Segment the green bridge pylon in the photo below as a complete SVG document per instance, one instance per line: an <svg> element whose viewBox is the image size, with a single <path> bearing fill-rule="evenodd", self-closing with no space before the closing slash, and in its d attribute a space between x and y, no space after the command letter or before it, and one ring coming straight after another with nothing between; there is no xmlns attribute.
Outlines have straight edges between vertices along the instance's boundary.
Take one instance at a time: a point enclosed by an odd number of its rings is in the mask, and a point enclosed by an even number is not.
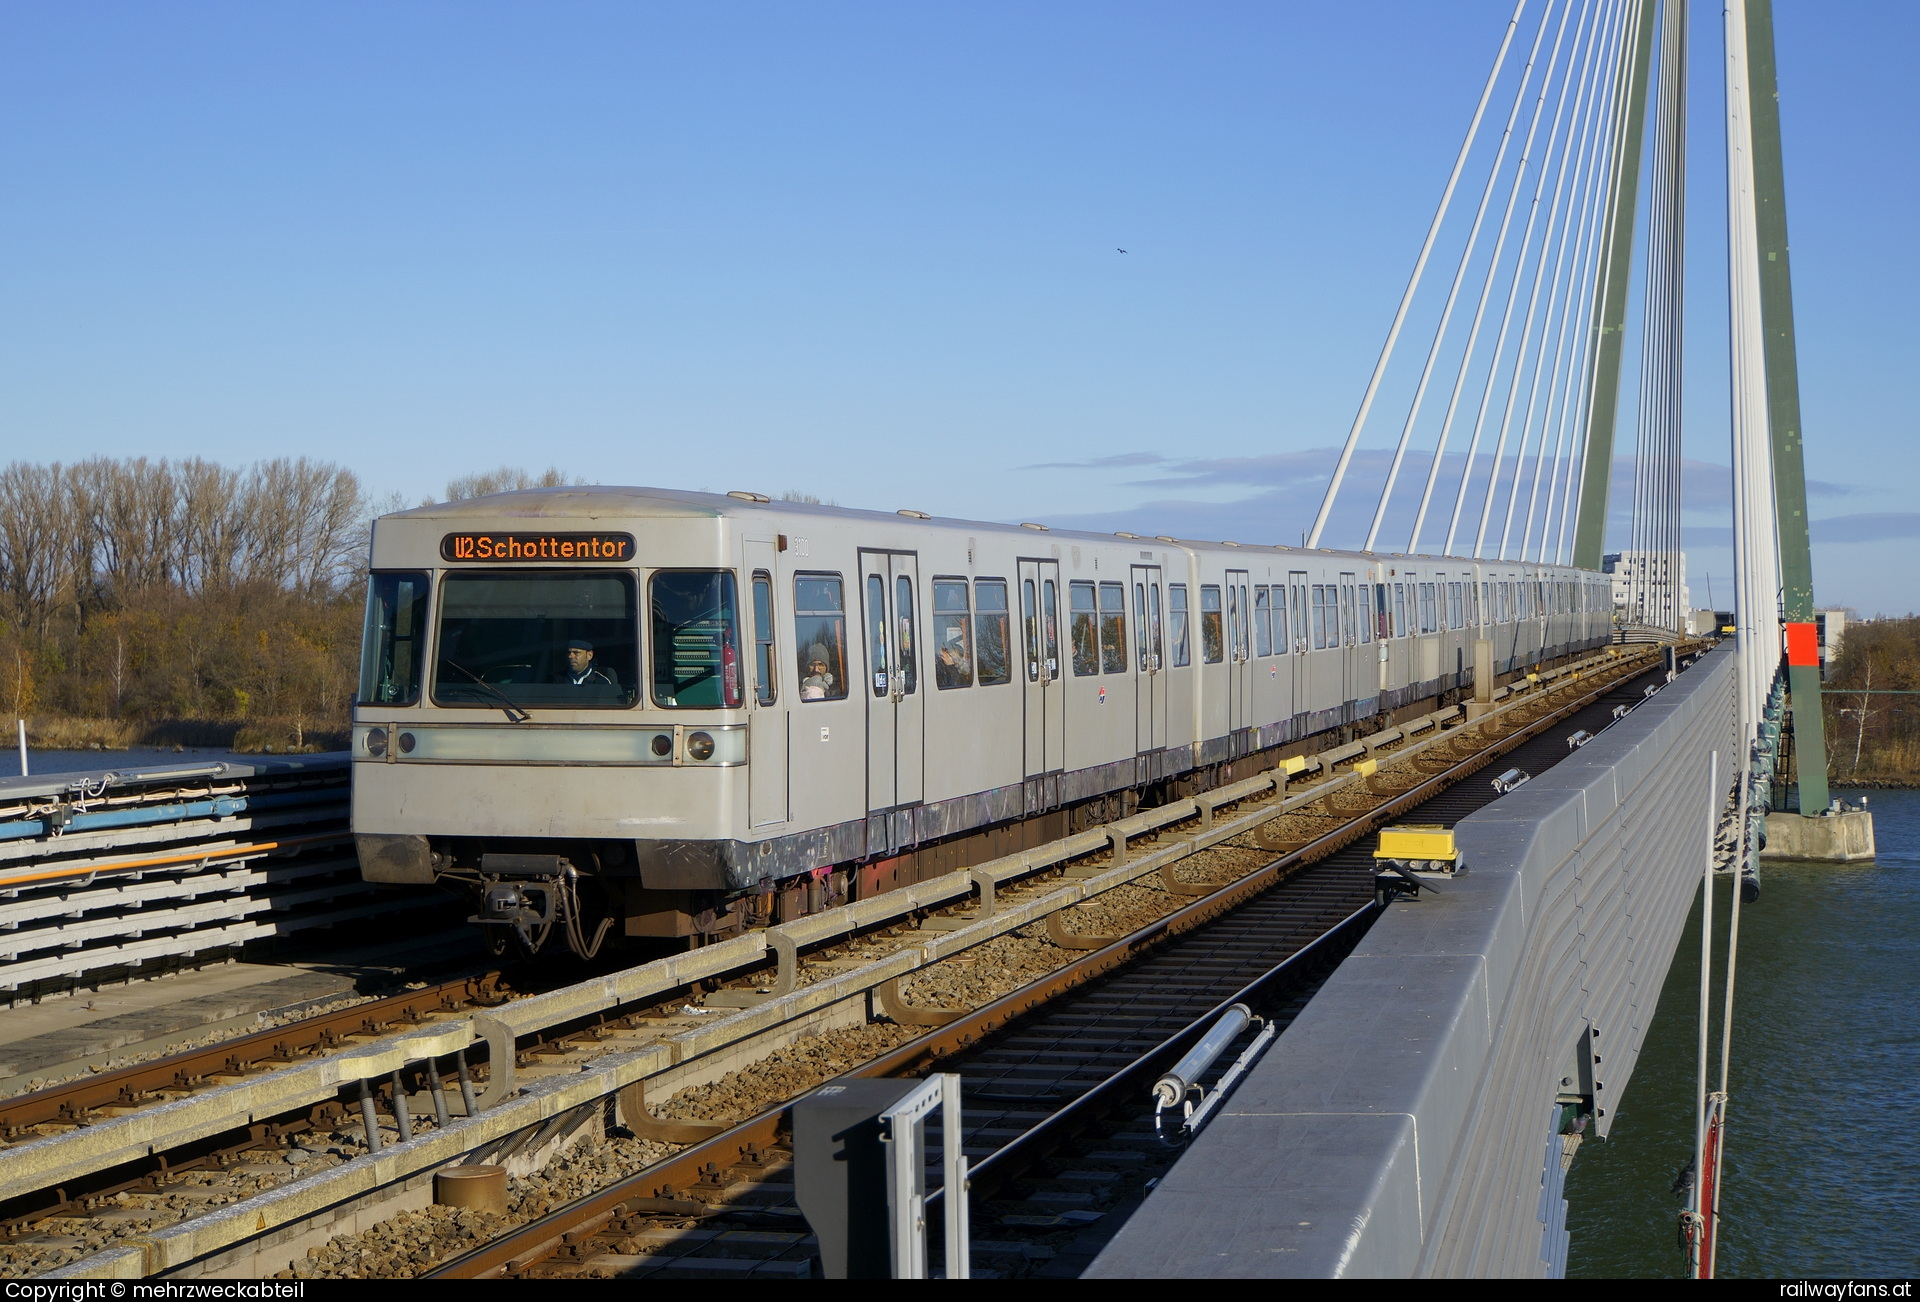
<svg viewBox="0 0 1920 1302"><path fill-rule="evenodd" d="M1746 0L1749 89L1767 401L1774 483L1789 693L1792 705L1794 751L1801 813L1817 814L1829 807L1829 793L1806 496L1776 68L1772 0Z"/></svg>

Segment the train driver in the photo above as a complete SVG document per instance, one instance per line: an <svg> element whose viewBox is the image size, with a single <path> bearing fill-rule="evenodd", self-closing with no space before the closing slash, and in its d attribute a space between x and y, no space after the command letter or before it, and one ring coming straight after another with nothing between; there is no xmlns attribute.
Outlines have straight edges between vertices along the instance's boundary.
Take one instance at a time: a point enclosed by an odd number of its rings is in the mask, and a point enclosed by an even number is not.
<svg viewBox="0 0 1920 1302"><path fill-rule="evenodd" d="M581 639L573 639L567 643L568 682L574 686L603 685L610 688L615 686L612 677L606 672L593 666L594 650L591 642Z"/></svg>

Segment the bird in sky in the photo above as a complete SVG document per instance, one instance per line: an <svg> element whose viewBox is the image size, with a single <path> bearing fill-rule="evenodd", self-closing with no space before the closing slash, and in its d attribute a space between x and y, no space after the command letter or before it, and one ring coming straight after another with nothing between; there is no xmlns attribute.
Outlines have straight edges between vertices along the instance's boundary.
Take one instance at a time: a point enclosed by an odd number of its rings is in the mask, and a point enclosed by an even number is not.
<svg viewBox="0 0 1920 1302"><path fill-rule="evenodd" d="M1124 254L1128 253L1128 250L1121 248L1117 248L1117 252Z"/></svg>

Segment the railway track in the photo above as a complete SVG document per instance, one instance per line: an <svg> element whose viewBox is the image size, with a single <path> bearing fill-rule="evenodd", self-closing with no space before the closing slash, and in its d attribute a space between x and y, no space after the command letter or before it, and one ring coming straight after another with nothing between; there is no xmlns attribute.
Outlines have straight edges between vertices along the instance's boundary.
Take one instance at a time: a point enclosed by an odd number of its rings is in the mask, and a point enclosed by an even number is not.
<svg viewBox="0 0 1920 1302"><path fill-rule="evenodd" d="M1568 753L1567 732L1598 732L1640 698L1652 671L1617 676L1501 729L1446 765L1370 784L1371 807L1263 868L1125 936L1098 938L1098 947L1034 984L976 1011L925 1015L944 1024L849 1073L855 1076L916 1076L935 1069L962 1075L966 1150L973 1164L974 1258L996 1275L1075 1275L1178 1154L1152 1127L1147 1088L1234 1001L1247 1001L1260 1016L1285 1028L1362 934L1378 908L1370 851L1355 842L1386 820L1409 816L1450 825L1497 797L1490 785L1463 781L1500 758L1537 773ZM431 1269L428 1278L805 1278L817 1248L795 1203L785 1102L707 1138L679 1129L688 1146L662 1162Z"/></svg>
<svg viewBox="0 0 1920 1302"><path fill-rule="evenodd" d="M785 1043L754 1018L779 1011L781 986L800 986L787 1003L823 991L816 1006L849 995L871 997L899 1021L946 1024L869 1064L862 1071L918 1072L952 1051L953 1043L974 1041L1051 998L1102 977L1258 896L1283 878L1302 877L1286 894L1308 894L1309 865L1339 851L1386 819L1398 816L1548 727L1605 680L1637 672L1634 661L1597 659L1585 664L1586 682L1572 669L1520 687L1520 697L1478 725L1460 727L1457 708L1403 726L1380 748L1356 745L1327 752L1317 782L1304 790L1280 780L1264 798L1248 782L1242 794L1218 793L1217 803L1252 798L1251 810L1214 828L1216 797L1137 817L1117 840L1105 831L1080 834L1051 853L1030 852L1006 868L998 897L1003 923L980 922L955 910L970 906L965 873L958 898L950 883L913 888L798 923L798 942L817 946L805 956L762 939L751 954L780 952L780 964L756 969L750 960L700 952L505 1005L500 985L448 983L344 1010L327 1025L303 1029L297 1046L285 1028L215 1046L188 1063L171 1058L84 1082L60 1099L54 1089L20 1099L16 1132L70 1124L80 1134L92 1120L163 1100L182 1083L212 1088L311 1055L382 1032L457 1019L491 1009L510 1033L491 1036L493 1056L526 1076L545 1071L579 1083L607 1053L673 1041L673 1061L763 1039ZM0 1208L13 1231L103 1209L111 1216L118 1196L159 1183L169 1188L185 1171L215 1169L250 1158L276 1159L318 1123L356 1125L346 1092L303 1114L272 1117L189 1146L162 1150L141 1170L101 1169L77 1184L72 1179ZM1045 935L1064 949L1057 967L1039 981L954 1020L952 1011L917 1009L901 994L902 974L928 971L913 964L968 961L962 947L999 934L1025 917L1044 919ZM778 1109L772 1112L774 1131L749 1121L739 1143L714 1135L717 1124L661 1124L648 1112L637 1087L611 1086L631 1094L622 1106L648 1140L688 1146L633 1178L653 1181L675 1216L686 1216L686 1189L731 1187L724 1172L778 1158ZM1308 839L1221 888L1180 881L1172 869L1182 854L1219 855L1223 835L1260 825L1289 810L1315 830ZM1130 835L1142 866L1163 859L1150 884L1174 894L1156 919L1122 937L1087 930L1085 901L1124 882L1150 882L1124 867ZM303 1213L267 1191L241 1202L268 1228ZM144 1266L119 1261L101 1269L121 1276L165 1271L167 1255L149 1251ZM481 1116L456 1122L448 1137L484 1126L510 1126L511 1106L490 1117L483 1099ZM335 1153L341 1166L316 1178L351 1175L365 1186L367 1176L353 1160L365 1147ZM1329 773L1335 761L1350 762L1376 756L1381 772ZM1033 1121L1030 1108L1003 1109L1001 1131ZM497 1072L477 1065L473 1074L513 1095L514 1070L501 1082ZM391 1087L386 1089L379 1129L398 1130ZM1113 839L1117 850L1101 862L1088 862L1088 850ZM1297 932L1304 938L1330 918L1325 908ZM996 895L982 885L980 913L993 914ZM776 1209L752 1213L776 1221L789 1213ZM949 930L952 949L927 936ZM89 1274L84 1261L61 1273ZM1171 838L1166 846L1149 845L1156 836Z"/></svg>

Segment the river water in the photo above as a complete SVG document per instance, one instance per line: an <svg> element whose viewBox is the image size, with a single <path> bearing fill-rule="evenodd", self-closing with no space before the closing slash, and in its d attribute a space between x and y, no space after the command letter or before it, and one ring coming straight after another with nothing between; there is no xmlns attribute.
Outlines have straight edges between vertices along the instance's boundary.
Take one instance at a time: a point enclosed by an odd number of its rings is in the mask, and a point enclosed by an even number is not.
<svg viewBox="0 0 1920 1302"><path fill-rule="evenodd" d="M1742 910L1718 1274L1731 1277L1908 1276L1920 1273L1920 1144L1912 1136L1920 1105L1920 791L1871 791L1879 860L1855 866L1765 862L1760 901ZM1700 910L1698 898L1608 1142L1582 1145L1568 1178L1571 1277L1683 1276L1676 1217L1683 1203L1670 1187L1692 1156L1696 1061ZM1716 959L1723 958L1728 889L1715 891Z"/></svg>

